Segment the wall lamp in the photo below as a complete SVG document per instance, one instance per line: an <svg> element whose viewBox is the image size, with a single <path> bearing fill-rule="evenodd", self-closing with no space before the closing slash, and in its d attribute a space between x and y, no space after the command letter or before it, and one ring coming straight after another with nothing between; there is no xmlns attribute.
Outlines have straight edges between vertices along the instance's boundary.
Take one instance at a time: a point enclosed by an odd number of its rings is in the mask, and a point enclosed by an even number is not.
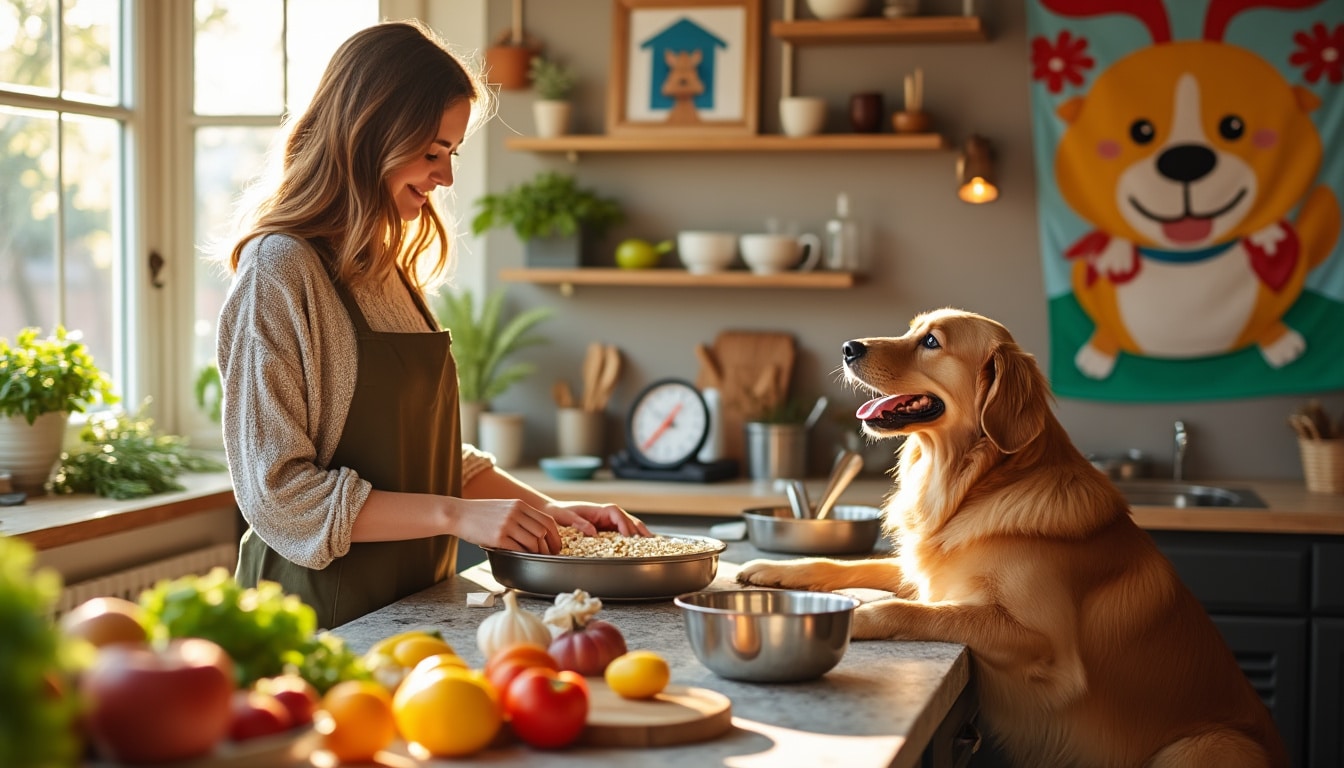
<svg viewBox="0 0 1344 768"><path fill-rule="evenodd" d="M957 168L958 197L963 201L974 204L987 203L996 200L999 194L994 169L994 158L992 145L986 138L973 134L968 138L958 159Z"/></svg>

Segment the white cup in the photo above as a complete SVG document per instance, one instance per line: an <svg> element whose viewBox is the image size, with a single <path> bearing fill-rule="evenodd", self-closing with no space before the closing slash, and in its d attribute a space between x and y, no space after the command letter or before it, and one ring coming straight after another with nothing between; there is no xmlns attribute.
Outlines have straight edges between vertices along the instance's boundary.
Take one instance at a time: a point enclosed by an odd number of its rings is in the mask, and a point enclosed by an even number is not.
<svg viewBox="0 0 1344 768"><path fill-rule="evenodd" d="M791 137L802 137L821 133L826 119L826 100L814 97L786 97L780 99L780 116L782 128L785 134Z"/></svg>
<svg viewBox="0 0 1344 768"><path fill-rule="evenodd" d="M728 268L736 255L736 235L724 232L698 231L683 231L678 233L677 240L678 257L688 271L694 274L708 274L722 271Z"/></svg>
<svg viewBox="0 0 1344 768"><path fill-rule="evenodd" d="M810 271L818 265L821 253L821 244L818 236L810 233L798 235L766 234L743 234L739 240L743 259L753 273L765 275L777 273L791 269L797 264L797 271Z"/></svg>

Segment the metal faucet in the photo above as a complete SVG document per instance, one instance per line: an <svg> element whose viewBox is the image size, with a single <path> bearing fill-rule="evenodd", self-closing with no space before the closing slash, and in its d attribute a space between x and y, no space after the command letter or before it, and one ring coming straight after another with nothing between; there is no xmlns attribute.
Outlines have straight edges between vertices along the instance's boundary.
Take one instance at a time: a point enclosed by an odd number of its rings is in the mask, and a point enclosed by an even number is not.
<svg viewBox="0 0 1344 768"><path fill-rule="evenodd" d="M1174 424L1173 480L1179 481L1183 479L1183 467L1185 454L1188 444L1188 434L1184 422L1177 419Z"/></svg>

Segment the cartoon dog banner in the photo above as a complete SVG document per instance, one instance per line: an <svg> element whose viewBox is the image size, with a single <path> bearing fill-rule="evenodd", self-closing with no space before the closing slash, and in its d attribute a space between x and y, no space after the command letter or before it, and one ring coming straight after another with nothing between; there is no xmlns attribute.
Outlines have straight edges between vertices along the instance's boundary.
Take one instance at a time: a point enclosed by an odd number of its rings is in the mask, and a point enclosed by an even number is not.
<svg viewBox="0 0 1344 768"><path fill-rule="evenodd" d="M1344 388L1344 248L1340 237L1344 176L1344 1L1330 0L1027 0L1041 237L1051 336L1051 380L1059 395L1098 400L1157 402L1320 392Z"/></svg>

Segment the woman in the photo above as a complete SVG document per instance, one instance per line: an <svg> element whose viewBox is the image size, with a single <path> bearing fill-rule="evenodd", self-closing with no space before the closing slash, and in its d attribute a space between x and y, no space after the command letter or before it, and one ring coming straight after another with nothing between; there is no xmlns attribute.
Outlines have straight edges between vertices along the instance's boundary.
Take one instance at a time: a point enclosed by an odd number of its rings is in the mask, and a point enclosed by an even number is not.
<svg viewBox="0 0 1344 768"><path fill-rule="evenodd" d="M480 117L472 109L489 95L432 33L417 23L382 23L356 33L334 53L310 105L288 132L278 186L252 212L252 224L227 258L235 279L220 316L217 353L224 389L223 426L229 465L239 506L250 527L242 539L237 578L245 586L271 579L315 608L321 627L334 627L429 586L454 572L457 539L510 550L551 553L561 547L557 523L593 533L600 528L647 536L644 525L614 505L556 502L493 466L492 457L461 443L457 383L450 333L441 331L424 298L426 283L443 276L449 260L445 229L431 202L432 191L453 184L453 157Z"/></svg>

